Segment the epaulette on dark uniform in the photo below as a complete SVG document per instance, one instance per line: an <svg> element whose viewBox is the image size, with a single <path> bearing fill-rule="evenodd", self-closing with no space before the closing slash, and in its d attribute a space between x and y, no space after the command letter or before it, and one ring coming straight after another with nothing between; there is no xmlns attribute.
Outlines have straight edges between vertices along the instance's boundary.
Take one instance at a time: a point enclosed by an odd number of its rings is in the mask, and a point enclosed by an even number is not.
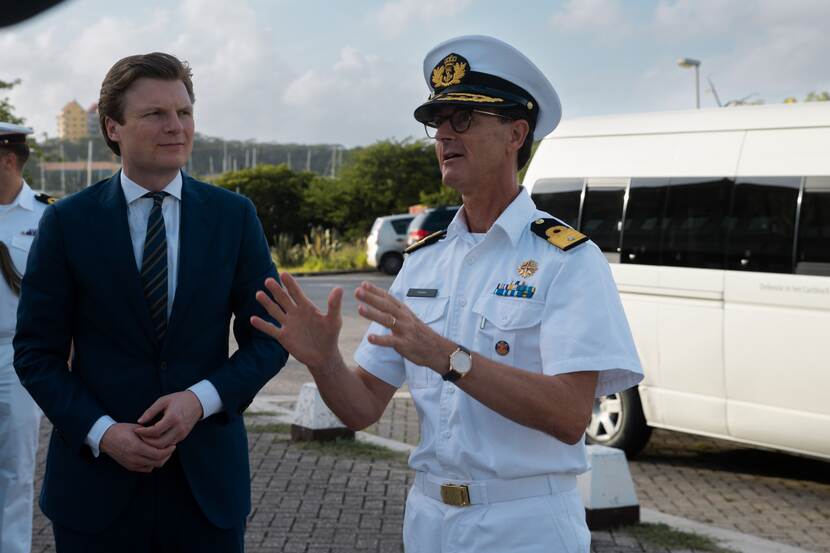
<svg viewBox="0 0 830 553"><path fill-rule="evenodd" d="M44 193L40 193L35 196L36 200L42 203L47 204L52 204L58 201L57 198Z"/></svg>
<svg viewBox="0 0 830 553"><path fill-rule="evenodd" d="M559 221L553 218L535 220L530 226L533 232L554 246L564 251L568 251L589 240L587 236L569 227L564 225Z"/></svg>
<svg viewBox="0 0 830 553"><path fill-rule="evenodd" d="M447 232L446 230L442 230L434 233L424 238L418 242L406 248L404 251L405 254L410 254L422 248L430 245L438 241L446 236Z"/></svg>

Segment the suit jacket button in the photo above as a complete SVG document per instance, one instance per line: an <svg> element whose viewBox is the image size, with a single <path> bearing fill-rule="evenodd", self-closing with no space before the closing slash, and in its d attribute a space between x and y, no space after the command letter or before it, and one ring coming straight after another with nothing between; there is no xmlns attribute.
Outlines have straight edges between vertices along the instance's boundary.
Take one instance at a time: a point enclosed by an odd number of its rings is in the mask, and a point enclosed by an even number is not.
<svg viewBox="0 0 830 553"><path fill-rule="evenodd" d="M162 371L166 371L167 369L167 363L164 361L163 360L160 364L160 370Z"/></svg>

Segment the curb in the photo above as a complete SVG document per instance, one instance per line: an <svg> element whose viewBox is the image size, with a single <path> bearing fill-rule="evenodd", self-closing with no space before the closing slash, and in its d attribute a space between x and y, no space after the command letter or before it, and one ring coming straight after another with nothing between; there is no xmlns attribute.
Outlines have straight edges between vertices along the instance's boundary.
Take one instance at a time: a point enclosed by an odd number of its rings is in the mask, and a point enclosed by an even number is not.
<svg viewBox="0 0 830 553"><path fill-rule="evenodd" d="M297 277L329 276L335 275L364 274L378 273L383 274L379 271L372 269L353 269L337 270L313 272L297 272L283 271L278 268L278 272L289 272L292 276Z"/></svg>
<svg viewBox="0 0 830 553"><path fill-rule="evenodd" d="M742 553L811 553L807 550L775 542L751 535L716 527L680 517L670 515L646 508L641 508L641 522L665 524L675 529L706 536L715 540L721 545Z"/></svg>

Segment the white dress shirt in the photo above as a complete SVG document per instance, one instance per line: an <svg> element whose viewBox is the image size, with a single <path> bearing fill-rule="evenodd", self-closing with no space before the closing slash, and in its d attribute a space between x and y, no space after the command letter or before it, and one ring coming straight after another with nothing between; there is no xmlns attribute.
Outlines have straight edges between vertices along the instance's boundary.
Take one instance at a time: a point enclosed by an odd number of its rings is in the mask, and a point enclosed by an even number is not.
<svg viewBox="0 0 830 553"><path fill-rule="evenodd" d="M180 171L173 180L164 187L163 191L169 194L162 202L162 215L165 226L167 246L168 278L168 301L167 310L168 320L171 314L177 285L181 205L182 195L182 175ZM128 226L138 273L141 271L144 245L148 221L154 200L143 196L150 191L130 179L122 170L120 177L121 186L128 208ZM210 416L222 410L221 398L213 385L205 379L187 388L197 396L203 409L203 418ZM99 452L100 441L107 429L117 421L106 415L98 419L90 430L85 441L97 458Z"/></svg>
<svg viewBox="0 0 830 553"><path fill-rule="evenodd" d="M524 188L484 236L469 233L463 207L449 225L445 239L410 254L389 291L436 332L492 360L536 374L553 375L582 371L599 371L596 397L630 388L642 379L642 368L609 265L596 245L589 242L564 252L532 232L531 222L551 216L537 209ZM393 349L370 344L365 337L355 354L355 361L367 371L397 388L407 381L419 414L421 440L409 459L411 468L443 478L466 481L520 478L554 473L577 474L588 469L584 442L569 445L542 432L517 423L493 411L431 369L411 363ZM505 287L523 285L534 289L525 298L496 293ZM390 331L374 322L366 333L384 335Z"/></svg>

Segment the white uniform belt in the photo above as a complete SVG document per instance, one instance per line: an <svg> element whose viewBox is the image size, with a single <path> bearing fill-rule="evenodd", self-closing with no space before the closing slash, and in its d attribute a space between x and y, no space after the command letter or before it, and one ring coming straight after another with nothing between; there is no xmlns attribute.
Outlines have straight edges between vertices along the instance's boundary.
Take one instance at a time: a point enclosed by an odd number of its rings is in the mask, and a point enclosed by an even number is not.
<svg viewBox="0 0 830 553"><path fill-rule="evenodd" d="M576 476L572 474L550 474L512 479L499 479L472 481L464 481L441 478L424 472L416 472L414 484L424 495L450 505L461 506L499 502L548 495L553 495L571 490L576 487Z"/></svg>

